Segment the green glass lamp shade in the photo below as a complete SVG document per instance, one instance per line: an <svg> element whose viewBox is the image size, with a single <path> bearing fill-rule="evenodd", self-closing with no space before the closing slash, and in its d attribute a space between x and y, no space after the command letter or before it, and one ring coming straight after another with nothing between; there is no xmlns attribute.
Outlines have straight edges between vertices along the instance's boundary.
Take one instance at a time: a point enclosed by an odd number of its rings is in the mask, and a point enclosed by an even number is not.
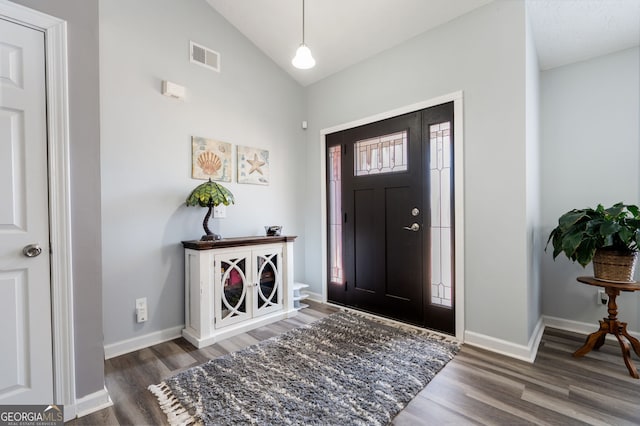
<svg viewBox="0 0 640 426"><path fill-rule="evenodd" d="M234 196L230 191L221 185L210 180L198 186L194 189L186 200L187 206L194 206L198 205L202 207L218 206L218 205L223 204L227 206L230 204L234 204Z"/></svg>
<svg viewBox="0 0 640 426"><path fill-rule="evenodd" d="M212 212L212 208L221 204L227 206L234 203L234 198L232 193L223 186L210 180L198 186L197 186L186 199L186 206L196 206L207 207L208 209L203 222L203 226L205 233L201 240L218 240L222 238L219 234L215 234L211 232L208 226L208 222Z"/></svg>

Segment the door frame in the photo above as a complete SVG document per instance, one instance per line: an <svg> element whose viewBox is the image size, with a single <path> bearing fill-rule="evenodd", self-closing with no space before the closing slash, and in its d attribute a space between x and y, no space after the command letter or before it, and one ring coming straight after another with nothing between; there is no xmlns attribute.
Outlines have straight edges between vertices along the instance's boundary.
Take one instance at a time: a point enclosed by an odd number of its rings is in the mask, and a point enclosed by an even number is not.
<svg viewBox="0 0 640 426"><path fill-rule="evenodd" d="M321 215L320 219L322 290L322 301L327 304L327 270L328 266L327 253L327 236L326 161L326 135L333 133L435 106L449 102L454 102L454 133L455 137L454 156L454 173L454 200L455 210L454 214L455 232L454 244L455 308L455 337L463 342L465 328L464 317L465 304L464 297L464 146L463 123L463 91L458 91L424 101L391 110L320 130L320 185Z"/></svg>
<svg viewBox="0 0 640 426"><path fill-rule="evenodd" d="M71 234L69 140L67 46L67 27L65 21L5 0L0 0L0 16L10 21L41 31L45 33L47 132L49 216L49 237L51 256L51 311L53 371L54 385L53 393L56 404L65 404L65 421L75 416L75 380L73 308L72 243Z"/></svg>

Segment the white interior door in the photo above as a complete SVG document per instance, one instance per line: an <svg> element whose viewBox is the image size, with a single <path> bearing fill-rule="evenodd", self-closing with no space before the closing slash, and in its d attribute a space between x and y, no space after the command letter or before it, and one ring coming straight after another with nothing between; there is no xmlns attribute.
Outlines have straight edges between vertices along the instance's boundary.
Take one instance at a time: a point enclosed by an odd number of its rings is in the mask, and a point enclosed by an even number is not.
<svg viewBox="0 0 640 426"><path fill-rule="evenodd" d="M0 404L43 404L53 402L53 384L49 242L48 185L46 127L45 56L44 36L42 32L0 19L0 329Z"/></svg>

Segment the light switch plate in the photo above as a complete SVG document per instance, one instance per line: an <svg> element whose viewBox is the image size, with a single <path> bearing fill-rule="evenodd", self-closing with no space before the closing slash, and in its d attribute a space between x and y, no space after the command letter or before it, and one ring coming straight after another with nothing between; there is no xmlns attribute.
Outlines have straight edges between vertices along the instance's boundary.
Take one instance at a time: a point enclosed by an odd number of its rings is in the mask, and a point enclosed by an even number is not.
<svg viewBox="0 0 640 426"><path fill-rule="evenodd" d="M146 322L148 319L147 301L146 297L144 298L136 299L136 321L139 323Z"/></svg>
<svg viewBox="0 0 640 426"><path fill-rule="evenodd" d="M223 204L221 204L217 206L214 206L213 213L214 218L226 218L226 206Z"/></svg>

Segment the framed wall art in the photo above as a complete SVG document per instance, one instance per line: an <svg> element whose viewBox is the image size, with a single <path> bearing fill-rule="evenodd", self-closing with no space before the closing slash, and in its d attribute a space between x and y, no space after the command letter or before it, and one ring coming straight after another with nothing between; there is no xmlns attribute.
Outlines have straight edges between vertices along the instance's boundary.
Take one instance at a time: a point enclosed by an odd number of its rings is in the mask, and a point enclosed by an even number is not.
<svg viewBox="0 0 640 426"><path fill-rule="evenodd" d="M214 181L232 182L232 144L194 136L192 138L192 178L206 180L210 178Z"/></svg>
<svg viewBox="0 0 640 426"><path fill-rule="evenodd" d="M237 179L238 183L264 185L269 185L270 177L269 151L257 148L237 146L237 165L238 175Z"/></svg>

